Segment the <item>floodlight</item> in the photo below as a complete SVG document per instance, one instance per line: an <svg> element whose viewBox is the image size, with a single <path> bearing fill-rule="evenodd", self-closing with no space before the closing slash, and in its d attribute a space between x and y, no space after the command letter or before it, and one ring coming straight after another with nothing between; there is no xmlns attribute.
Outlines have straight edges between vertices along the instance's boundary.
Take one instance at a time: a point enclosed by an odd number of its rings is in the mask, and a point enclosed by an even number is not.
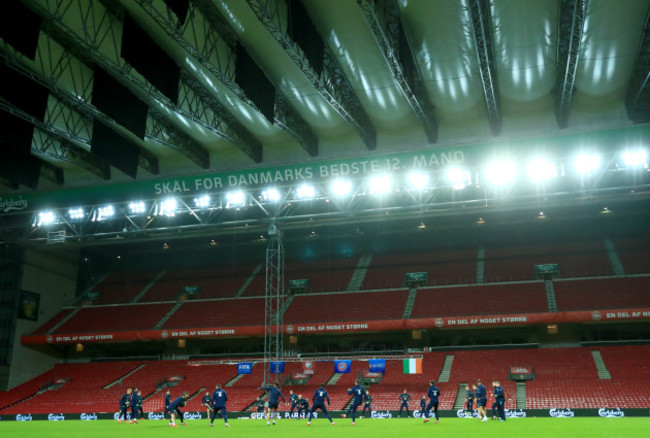
<svg viewBox="0 0 650 438"><path fill-rule="evenodd" d="M279 201L281 197L280 193L277 189L273 188L265 189L262 193L262 199L269 202L277 202Z"/></svg>
<svg viewBox="0 0 650 438"><path fill-rule="evenodd" d="M338 197L342 197L348 195L352 190L352 185L350 181L341 179L337 179L332 182L331 187L331 191L334 196Z"/></svg>
<svg viewBox="0 0 650 438"><path fill-rule="evenodd" d="M557 168L555 164L545 159L540 158L536 158L528 163L527 170L528 174L532 181L537 183L542 182L557 176Z"/></svg>
<svg viewBox="0 0 650 438"><path fill-rule="evenodd" d="M84 210L81 208L70 208L68 212L70 219L74 220L78 219L82 219L84 216Z"/></svg>
<svg viewBox="0 0 650 438"><path fill-rule="evenodd" d="M96 216L93 220L100 221L112 217L115 213L114 207L112 205L108 205L103 207L98 207Z"/></svg>
<svg viewBox="0 0 650 438"><path fill-rule="evenodd" d="M144 202L140 201L136 201L138 202L131 202L129 205L129 209L132 214L140 214L145 212L145 206Z"/></svg>
<svg viewBox="0 0 650 438"><path fill-rule="evenodd" d="M597 155L593 154L580 154L575 158L574 163L574 167L577 172L582 175L588 174L596 170L600 167L601 161L601 157Z"/></svg>
<svg viewBox="0 0 650 438"><path fill-rule="evenodd" d="M642 167L647 166L647 151L643 149L639 149L637 150L625 151L622 155L623 162L626 166L631 167Z"/></svg>
<svg viewBox="0 0 650 438"><path fill-rule="evenodd" d="M232 206L239 207L245 205L246 201L245 193L242 191L234 191L236 192L231 192L226 195L227 204L226 205L226 209Z"/></svg>
<svg viewBox="0 0 650 438"><path fill-rule="evenodd" d="M167 198L160 203L160 207L158 213L158 214L163 215L170 217L175 216L178 204L178 201L174 198Z"/></svg>
<svg viewBox="0 0 650 438"><path fill-rule="evenodd" d="M490 163L487 167L485 174L487 180L491 185L498 186L504 186L514 181L516 174L516 167L513 161L507 160L503 160Z"/></svg>
<svg viewBox="0 0 650 438"><path fill-rule="evenodd" d="M465 188L471 181L470 172L457 167L452 167L447 170L446 175L447 178L452 185L455 190L461 190Z"/></svg>
<svg viewBox="0 0 650 438"><path fill-rule="evenodd" d="M37 224L38 226L45 225L49 225L54 223L55 221L55 215L53 211L42 211L44 212L39 212L39 216L38 214L39 219Z"/></svg>
<svg viewBox="0 0 650 438"><path fill-rule="evenodd" d="M211 199L209 195L204 195L202 196L194 199L194 200L196 207L201 208L207 208L210 204Z"/></svg>
<svg viewBox="0 0 650 438"><path fill-rule="evenodd" d="M316 191L314 186L309 184L301 184L296 190L296 194L297 198L302 199L313 199L315 196Z"/></svg>
<svg viewBox="0 0 650 438"><path fill-rule="evenodd" d="M380 195L385 194L390 192L392 187L392 178L387 174L371 177L369 181L370 194Z"/></svg>
<svg viewBox="0 0 650 438"><path fill-rule="evenodd" d="M409 173L408 178L409 185L413 188L417 190L421 190L425 189L428 185L430 179L428 174L417 171Z"/></svg>

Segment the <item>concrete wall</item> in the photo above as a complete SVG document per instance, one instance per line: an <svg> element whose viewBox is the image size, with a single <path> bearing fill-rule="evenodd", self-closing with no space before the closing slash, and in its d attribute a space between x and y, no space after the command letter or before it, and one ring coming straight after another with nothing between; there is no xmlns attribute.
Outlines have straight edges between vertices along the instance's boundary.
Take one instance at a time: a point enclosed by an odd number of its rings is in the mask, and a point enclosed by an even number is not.
<svg viewBox="0 0 650 438"><path fill-rule="evenodd" d="M12 357L7 387L11 388L48 370L56 363L58 359L23 346L20 341L22 335L31 333L55 315L60 310L64 303L72 301L75 295L77 281L78 261L78 250L74 248L67 248L60 246L26 248L23 270L22 290L33 292L40 294L40 304L38 320L35 322L21 319L17 319Z"/></svg>

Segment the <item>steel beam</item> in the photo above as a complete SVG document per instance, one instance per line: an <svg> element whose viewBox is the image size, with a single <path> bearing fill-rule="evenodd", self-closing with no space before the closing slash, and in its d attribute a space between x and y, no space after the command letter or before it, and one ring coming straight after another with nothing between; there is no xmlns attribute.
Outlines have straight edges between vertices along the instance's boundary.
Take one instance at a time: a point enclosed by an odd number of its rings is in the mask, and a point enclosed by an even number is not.
<svg viewBox="0 0 650 438"><path fill-rule="evenodd" d="M305 78L314 88L345 121L355 129L368 149L372 150L376 149L376 139L377 133L368 116L330 49L325 44L324 69L322 77L312 68L307 58L297 44L281 28L277 9L271 8L267 0L246 0L249 5L262 24Z"/></svg>
<svg viewBox="0 0 650 438"><path fill-rule="evenodd" d="M431 144L437 140L438 127L433 107L424 88L417 86L423 82L413 55L412 49L400 18L399 8L395 0L356 0L366 23L373 36L378 47L400 90L413 111L421 122L428 140ZM400 53L400 38L407 39L403 43L403 47L408 47L408 53Z"/></svg>
<svg viewBox="0 0 650 438"><path fill-rule="evenodd" d="M492 37L492 26L489 0L468 0L473 29L473 33L482 84L488 116L489 125L493 135L497 135L501 132L502 116L499 100L498 87Z"/></svg>
<svg viewBox="0 0 650 438"><path fill-rule="evenodd" d="M256 151L256 145L248 143L242 138L222 120L202 120L197 116L175 104L150 83L134 72L134 68L119 56L120 44L112 25L118 18L114 15L115 11L110 11L98 2L69 2L64 4L56 0L23 0L27 5L43 18L43 30L51 37L86 64L99 66L143 101L164 115L171 123L174 118L195 124L197 129L209 132L232 143L253 159L262 154ZM84 25L79 33L66 24L66 13L80 14ZM105 52L110 52L113 56L108 56Z"/></svg>
<svg viewBox="0 0 650 438"><path fill-rule="evenodd" d="M68 162L78 166L106 180L110 179L110 166L105 162L86 150L90 148L90 144L88 140L77 136L69 131L63 130L47 124L30 115L3 99L0 99L0 109L31 123L36 128L34 134L31 151L35 155L52 159Z"/></svg>
<svg viewBox="0 0 650 438"><path fill-rule="evenodd" d="M645 25L634 68L631 77L626 99L626 106L629 118L636 123L644 123L650 121L650 89L649 85L650 77L650 9L649 9Z"/></svg>
<svg viewBox="0 0 650 438"><path fill-rule="evenodd" d="M565 129L568 125L569 114L574 92L575 81L584 29L586 10L589 0L560 0L559 9L558 44L557 78L556 89L555 113L557 122L560 129Z"/></svg>

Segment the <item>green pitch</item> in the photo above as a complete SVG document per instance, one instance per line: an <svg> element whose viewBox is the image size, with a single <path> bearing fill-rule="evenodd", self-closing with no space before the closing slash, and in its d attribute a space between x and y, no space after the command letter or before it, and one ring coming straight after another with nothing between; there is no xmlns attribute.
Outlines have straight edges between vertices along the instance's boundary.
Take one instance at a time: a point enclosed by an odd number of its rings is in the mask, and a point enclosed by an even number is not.
<svg viewBox="0 0 650 438"><path fill-rule="evenodd" d="M232 420L230 428L225 428L223 421L215 422L215 427L209 427L206 420L188 421L186 426L171 429L166 421L145 420L137 424L119 424L114 421L73 421L55 422L41 421L25 422L1 421L0 426L0 435L7 437L89 438L120 437L155 438L178 437L226 437L230 438L251 437L289 437L330 438L363 437L381 438L404 437L420 438L426 436L448 437L477 436L484 438L554 438L577 437L599 438L624 437L647 437L650 430L650 418L541 418L511 419L504 423L492 420L487 423L481 423L476 419L443 418L438 425L433 422L424 425L419 419L358 419L354 427L349 419L339 419L333 427L327 419L315 419L309 427L304 420L280 420L276 426L266 426L266 422L261 420Z"/></svg>

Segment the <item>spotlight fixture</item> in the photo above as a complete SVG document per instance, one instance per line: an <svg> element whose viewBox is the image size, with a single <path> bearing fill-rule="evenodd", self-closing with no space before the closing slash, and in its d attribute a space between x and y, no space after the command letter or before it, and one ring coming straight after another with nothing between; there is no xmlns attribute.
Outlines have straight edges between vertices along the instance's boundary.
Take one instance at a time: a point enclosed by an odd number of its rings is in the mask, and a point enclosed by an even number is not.
<svg viewBox="0 0 650 438"><path fill-rule="evenodd" d="M131 202L129 205L129 210L131 214L141 214L145 212L145 206L144 202L140 201L135 201L137 202Z"/></svg>
<svg viewBox="0 0 650 438"><path fill-rule="evenodd" d="M408 178L409 185L416 190L422 190L426 188L429 184L430 178L428 174L417 171L409 173Z"/></svg>
<svg viewBox="0 0 650 438"><path fill-rule="evenodd" d="M470 172L457 167L452 167L447 170L446 175L447 179L452 185L455 190L461 190L471 183Z"/></svg>
<svg viewBox="0 0 650 438"><path fill-rule="evenodd" d="M68 214L70 218L70 219L75 220L82 219L84 216L84 210L81 208L72 208L68 210Z"/></svg>
<svg viewBox="0 0 650 438"><path fill-rule="evenodd" d="M315 188L313 185L307 184L301 184L296 190L296 197L299 199L313 199L315 196Z"/></svg>
<svg viewBox="0 0 650 438"><path fill-rule="evenodd" d="M628 167L647 167L647 151L643 149L638 149L636 150L630 150L623 152L622 157L623 163Z"/></svg>
<svg viewBox="0 0 650 438"><path fill-rule="evenodd" d="M53 211L43 211L38 214L39 219L37 223L38 226L45 225L45 226L53 224L55 221L55 215Z"/></svg>
<svg viewBox="0 0 650 438"><path fill-rule="evenodd" d="M557 168L555 164L545 159L540 158L536 158L529 162L527 167L527 171L529 176L533 182L538 183L546 181L557 176Z"/></svg>
<svg viewBox="0 0 650 438"><path fill-rule="evenodd" d="M271 202L277 202L280 200L281 196L279 191L275 188L268 188L262 192L262 198L264 201Z"/></svg>
<svg viewBox="0 0 650 438"><path fill-rule="evenodd" d="M601 158L599 155L591 154L581 154L575 157L574 163L574 167L577 172L581 175L586 175L591 173L595 171L600 167L601 163Z"/></svg>
<svg viewBox="0 0 650 438"><path fill-rule="evenodd" d="M368 184L369 188L370 194L378 195L382 195L386 194L390 192L392 188L392 178L387 174L371 177Z"/></svg>
<svg viewBox="0 0 650 438"><path fill-rule="evenodd" d="M235 207L240 207L245 205L246 201L246 197L244 191L236 191L227 193L226 198L227 202L226 204L226 208Z"/></svg>
<svg viewBox="0 0 650 438"><path fill-rule="evenodd" d="M352 189L352 185L350 181L339 179L335 179L331 184L331 191L334 197L343 197L351 193Z"/></svg>
<svg viewBox="0 0 650 438"><path fill-rule="evenodd" d="M507 160L503 160L501 161L496 161L489 164L486 168L485 175L487 180L491 185L503 187L513 182L516 175L516 167L513 161Z"/></svg>
<svg viewBox="0 0 650 438"><path fill-rule="evenodd" d="M209 207L211 200L210 196L206 195L204 195L194 199L195 205L198 208L205 208Z"/></svg>

